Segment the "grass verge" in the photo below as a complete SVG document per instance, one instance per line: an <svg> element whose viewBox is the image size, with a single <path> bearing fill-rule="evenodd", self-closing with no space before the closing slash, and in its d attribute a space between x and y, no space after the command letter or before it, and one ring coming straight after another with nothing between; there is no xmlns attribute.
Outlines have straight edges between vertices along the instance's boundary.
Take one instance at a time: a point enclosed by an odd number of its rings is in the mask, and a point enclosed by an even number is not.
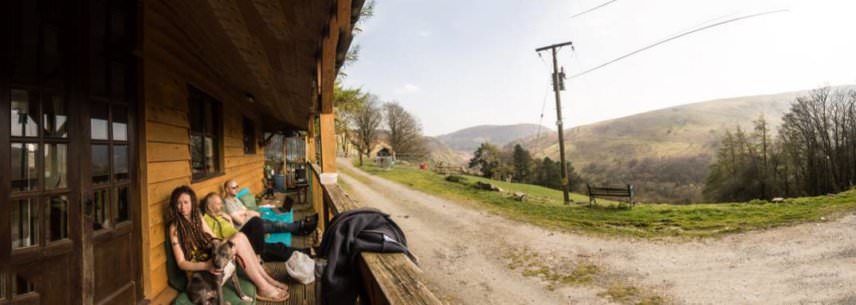
<svg viewBox="0 0 856 305"><path fill-rule="evenodd" d="M771 203L756 200L749 203L724 203L681 205L659 204L640 204L633 208L620 207L613 202L604 201L592 208L578 204L564 205L560 191L533 185L501 182L473 176L465 176L462 182L452 182L445 180L445 176L411 167L397 167L388 171L367 163L361 169L366 172L431 194L453 200L473 203L504 216L551 228L587 233L648 238L669 237L708 237L815 221L821 221L856 210L856 190L833 195L788 199L781 203ZM490 182L504 189L505 193L480 190L472 186L478 181ZM525 192L529 196L526 202L516 202L507 192ZM571 199L576 202L588 202L587 196L572 193ZM365 178L352 173L353 177L363 182Z"/></svg>

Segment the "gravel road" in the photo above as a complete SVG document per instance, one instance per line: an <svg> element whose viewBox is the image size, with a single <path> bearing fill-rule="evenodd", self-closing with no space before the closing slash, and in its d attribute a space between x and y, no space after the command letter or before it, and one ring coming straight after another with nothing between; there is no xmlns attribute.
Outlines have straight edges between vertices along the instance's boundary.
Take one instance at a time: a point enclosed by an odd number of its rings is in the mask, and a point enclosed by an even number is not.
<svg viewBox="0 0 856 305"><path fill-rule="evenodd" d="M352 198L368 206L375 207L390 214L406 233L411 248L419 257L430 288L449 304L632 304L638 301L659 299L672 304L856 304L856 216L850 215L836 220L734 235L722 238L691 241L654 241L625 238L602 238L552 231L485 212L473 204L445 200L363 172L346 162L338 162L359 178L341 174L340 178Z"/></svg>

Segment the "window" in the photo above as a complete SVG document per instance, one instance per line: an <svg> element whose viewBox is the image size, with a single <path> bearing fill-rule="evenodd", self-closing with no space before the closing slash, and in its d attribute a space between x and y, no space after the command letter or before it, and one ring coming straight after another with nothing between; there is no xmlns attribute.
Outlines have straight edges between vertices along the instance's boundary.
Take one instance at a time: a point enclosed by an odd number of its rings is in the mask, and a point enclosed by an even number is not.
<svg viewBox="0 0 856 305"><path fill-rule="evenodd" d="M13 118L10 123L10 159L2 162L9 162L10 167L11 189L9 204L9 221L7 229L10 234L12 250L40 247L54 242L69 238L68 228L69 210L68 197L70 193L68 176L68 151L70 143L68 136L68 107L62 93L51 89L34 89L12 88L8 91L10 102L10 113Z"/></svg>
<svg viewBox="0 0 856 305"><path fill-rule="evenodd" d="M255 154L256 150L255 137L255 133L253 121L245 117L243 119L243 138L244 154Z"/></svg>
<svg viewBox="0 0 856 305"><path fill-rule="evenodd" d="M220 132L222 121L219 102L206 94L195 88L189 86L189 118L191 127L190 138L191 168L193 180L198 181L219 174L221 170L220 161L221 142L222 137Z"/></svg>

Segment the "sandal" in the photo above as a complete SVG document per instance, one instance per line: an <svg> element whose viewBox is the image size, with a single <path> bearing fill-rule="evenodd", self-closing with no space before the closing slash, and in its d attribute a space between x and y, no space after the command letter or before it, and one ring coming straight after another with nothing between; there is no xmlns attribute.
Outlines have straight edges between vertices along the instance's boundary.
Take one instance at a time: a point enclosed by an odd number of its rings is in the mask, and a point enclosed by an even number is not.
<svg viewBox="0 0 856 305"><path fill-rule="evenodd" d="M284 292L284 295L280 294L276 296L270 297L266 297L261 295L257 295L256 298L257 300L267 302L273 302L275 303L284 302L288 300L290 296L289 296L288 292Z"/></svg>

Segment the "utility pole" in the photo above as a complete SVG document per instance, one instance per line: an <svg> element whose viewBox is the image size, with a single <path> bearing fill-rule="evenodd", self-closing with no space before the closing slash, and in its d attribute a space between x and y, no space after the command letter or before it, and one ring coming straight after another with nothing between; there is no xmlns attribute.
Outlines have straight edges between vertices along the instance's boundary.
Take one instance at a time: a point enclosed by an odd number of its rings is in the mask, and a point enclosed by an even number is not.
<svg viewBox="0 0 856 305"><path fill-rule="evenodd" d="M566 46L571 46L573 48L572 42L566 42L564 43L554 44L536 49L536 52L540 52L549 49L552 51L553 67L553 72L552 77L555 96L557 116L557 121L556 123L558 131L560 154L561 170L561 174L564 203L570 204L569 191L568 171L565 154L563 131L563 125L561 107L560 90L564 90L563 80L564 78L564 71L560 74L558 70L557 59L556 57L557 49Z"/></svg>

